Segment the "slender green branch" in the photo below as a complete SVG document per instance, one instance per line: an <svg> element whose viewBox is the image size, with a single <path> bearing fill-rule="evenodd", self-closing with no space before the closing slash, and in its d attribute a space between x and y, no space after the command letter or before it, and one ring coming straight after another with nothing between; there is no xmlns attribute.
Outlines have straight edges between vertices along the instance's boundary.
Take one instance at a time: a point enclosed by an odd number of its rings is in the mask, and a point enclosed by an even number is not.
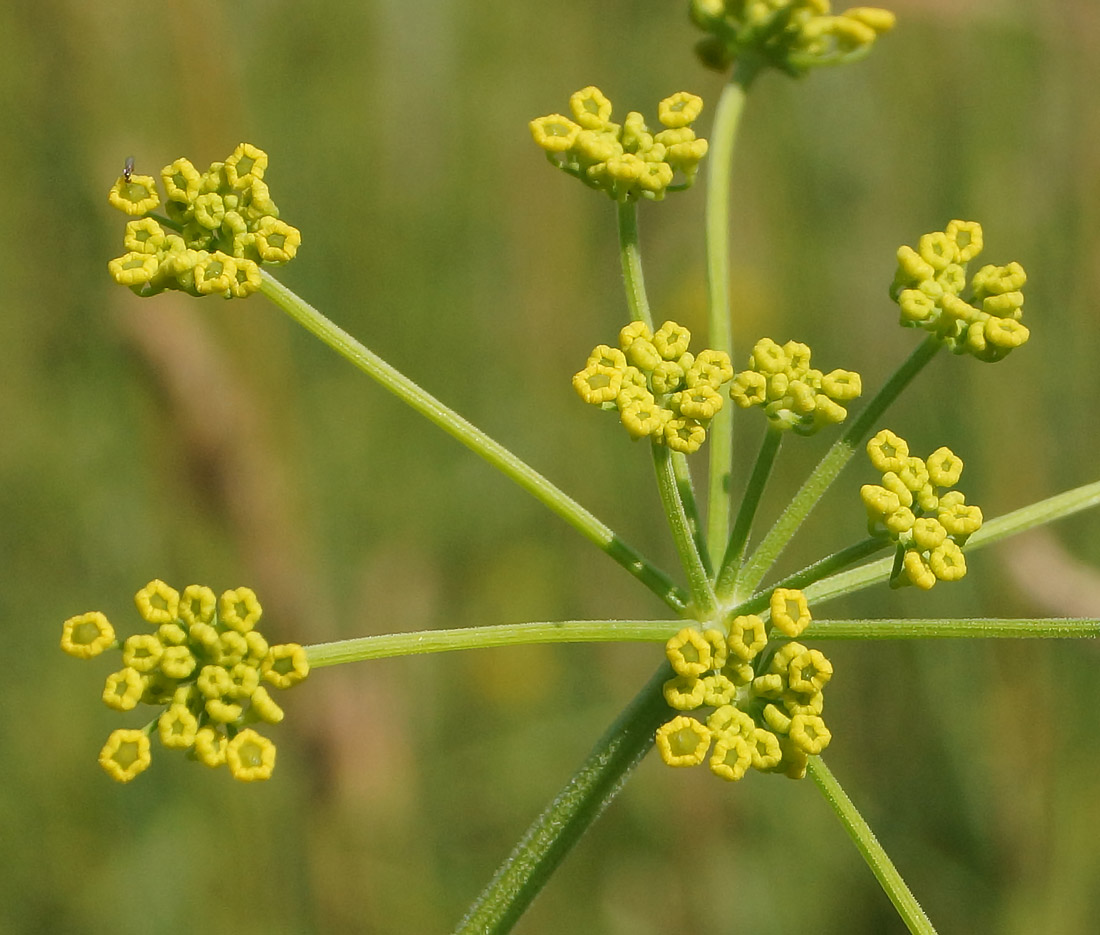
<svg viewBox="0 0 1100 935"><path fill-rule="evenodd" d="M667 663L662 665L602 738L579 769L558 795L528 829L521 841L471 907L455 931L455 935L503 935L509 931L583 833L622 788L631 772L652 746L656 729L668 716L668 708L662 693L662 686L672 673Z"/></svg>
<svg viewBox="0 0 1100 935"><path fill-rule="evenodd" d="M936 935L934 927L870 828L836 779L819 757L809 757L807 771L834 811L908 928L913 935Z"/></svg>
<svg viewBox="0 0 1100 935"><path fill-rule="evenodd" d="M730 306L729 241L729 223L732 162L738 128L749 88L760 67L759 63L748 55L738 60L719 98L709 141L705 214L705 240L708 295L708 345L733 356L732 329ZM714 416L709 426L710 444L707 533L712 567L717 567L728 536L730 514L729 491L733 444L733 407L726 406Z"/></svg>
<svg viewBox="0 0 1100 935"><path fill-rule="evenodd" d="M642 641L665 641L681 629L683 620L569 620L549 622L532 622L376 635L305 646L311 668L390 657L530 644Z"/></svg>
<svg viewBox="0 0 1100 935"><path fill-rule="evenodd" d="M964 551L967 553L1008 537L1100 505L1100 480L1062 493L985 522L981 528L968 539ZM872 585L889 580L894 558L888 557L820 580L803 589L807 599L815 606L834 598L856 592Z"/></svg>
<svg viewBox="0 0 1100 935"><path fill-rule="evenodd" d="M1050 618L1028 619L1004 618L970 618L966 619L902 619L814 620L800 638L807 640L863 640L1012 638L1072 639L1100 637L1100 619L1088 618Z"/></svg>
<svg viewBox="0 0 1100 935"><path fill-rule="evenodd" d="M263 270L261 291L296 321L377 382L521 486L634 575L676 612L682 612L686 603L683 593L668 577L617 536L613 531L514 454L421 388Z"/></svg>
<svg viewBox="0 0 1100 935"><path fill-rule="evenodd" d="M637 201L629 200L617 203L618 232L623 280L632 319L642 321L652 329L654 325L646 290L639 243L637 219ZM698 543L697 548L702 549L701 525L689 468L686 457L681 453L673 453L673 463L680 491L680 496L693 537ZM708 554L704 563L710 568Z"/></svg>
<svg viewBox="0 0 1100 935"><path fill-rule="evenodd" d="M716 590L719 594L730 589L740 566L757 509L781 443L784 433L768 425L767 429L740 506L734 526L722 560L722 565L716 583Z"/></svg>
<svg viewBox="0 0 1100 935"><path fill-rule="evenodd" d="M940 349L942 343L934 336L928 336L870 401L844 433L830 448L822 460L807 479L752 555L739 574L732 594L719 592L720 600L731 597L735 600L755 590L764 576L807 516L853 455L885 410Z"/></svg>
<svg viewBox="0 0 1100 935"><path fill-rule="evenodd" d="M646 292L642 270L637 221L637 202L633 200L617 202L617 214L621 264L624 283L632 318L643 322L652 329L654 324Z"/></svg>
<svg viewBox="0 0 1100 935"><path fill-rule="evenodd" d="M684 507L672 462L672 452L664 445L653 443L651 446L661 500L665 510L675 545L688 580L692 600L701 619L711 615L715 606L714 595L707 570L692 533L691 525Z"/></svg>
<svg viewBox="0 0 1100 935"><path fill-rule="evenodd" d="M680 499L683 505L692 538L707 575L711 576L713 568L701 525L691 472L687 456L680 452L670 452L672 466Z"/></svg>

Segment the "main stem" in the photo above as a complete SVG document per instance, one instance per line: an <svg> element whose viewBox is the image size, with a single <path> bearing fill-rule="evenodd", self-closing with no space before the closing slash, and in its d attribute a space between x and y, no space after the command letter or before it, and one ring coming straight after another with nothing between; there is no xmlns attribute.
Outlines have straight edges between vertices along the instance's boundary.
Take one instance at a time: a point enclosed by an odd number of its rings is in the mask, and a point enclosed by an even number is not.
<svg viewBox="0 0 1100 935"><path fill-rule="evenodd" d="M760 67L758 62L747 56L739 59L719 98L709 142L705 212L705 241L708 296L708 341L710 347L733 355L732 329L730 308L729 227L732 158L738 129L748 90ZM732 463L733 439L733 407L727 405L712 418L708 431L710 447L707 512L707 539L712 567L718 568L729 533L729 486Z"/></svg>
<svg viewBox="0 0 1100 935"><path fill-rule="evenodd" d="M386 362L269 274L263 270L261 291L295 320L359 369L525 489L585 536L642 582L676 612L682 612L686 605L683 594L671 580L615 534L612 530L518 457Z"/></svg>
<svg viewBox="0 0 1100 935"><path fill-rule="evenodd" d="M455 931L455 935L502 935L509 932L570 850L622 787L630 773L652 746L656 729L669 715L661 687L671 675L671 668L664 663L596 745L592 752L566 786L529 828L515 849L474 903Z"/></svg>

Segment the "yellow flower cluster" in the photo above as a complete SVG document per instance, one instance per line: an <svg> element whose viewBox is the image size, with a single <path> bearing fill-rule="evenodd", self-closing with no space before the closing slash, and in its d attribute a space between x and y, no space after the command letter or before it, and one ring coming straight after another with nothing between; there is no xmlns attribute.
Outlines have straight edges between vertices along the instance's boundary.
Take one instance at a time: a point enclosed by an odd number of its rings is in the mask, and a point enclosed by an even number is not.
<svg viewBox="0 0 1100 935"><path fill-rule="evenodd" d="M864 485L859 493L869 516L869 530L872 535L885 535L897 543L897 556L891 580L891 587L914 585L926 591L938 581L955 581L966 575L966 564L961 548L967 538L981 527L984 518L979 507L965 504L965 495L955 490L943 491L957 483L963 469L963 461L948 448L940 447L925 460L910 456L906 441L888 430L882 430L867 443L867 451L873 465L882 475L882 485Z"/></svg>
<svg viewBox="0 0 1100 935"><path fill-rule="evenodd" d="M534 140L546 153L551 162L591 187L602 190L617 201L635 200L640 197L661 201L666 192L685 189L693 183L699 162L707 152L707 141L696 136L690 125L700 114L703 104L700 98L687 92L678 92L659 103L659 120L664 129L652 132L639 112L629 112L622 124L611 122L612 104L597 87L591 86L574 93L570 99L571 119L558 113L536 118L529 125ZM682 181L673 184L678 173Z"/></svg>
<svg viewBox="0 0 1100 935"><path fill-rule="evenodd" d="M1020 263L1012 262L1005 266L984 265L967 281L966 266L983 249L982 227L976 222L952 220L944 230L922 235L916 249L904 245L897 250L898 268L890 293L901 309L901 325L922 328L939 337L956 353L968 353L980 360L990 362L999 360L1028 340L1030 331L1021 322L1024 295L1021 290L1026 281L1026 274Z"/></svg>
<svg viewBox="0 0 1100 935"><path fill-rule="evenodd" d="M811 351L807 345L790 340L782 346L767 337L757 342L749 359L749 369L738 373L730 385L730 395L737 405L743 408L762 406L772 427L782 430L792 429L802 435L812 434L825 425L838 424L846 418L847 412L843 404L858 398L861 393L861 379L859 373L837 369L826 374L810 367Z"/></svg>
<svg viewBox="0 0 1100 935"><path fill-rule="evenodd" d="M573 376L573 386L585 402L619 411L621 422L633 439L649 436L656 442L683 453L695 453L705 440L710 419L723 405L722 386L733 377L733 369L726 352L705 349L694 355L688 351L691 336L689 330L673 321L666 321L655 333L643 322L635 321L620 330L618 348L600 344L591 353L584 369Z"/></svg>
<svg viewBox="0 0 1100 935"><path fill-rule="evenodd" d="M241 143L224 162L215 162L202 174L186 158L180 158L160 171L166 193L165 216L151 216L161 202L153 177L133 174L129 163L108 194L109 203L137 219L126 224L124 244L128 252L107 264L113 278L143 297L169 289L180 289L196 296L218 294L227 298L247 296L261 288L259 263L283 264L293 258L301 242L300 231L279 219L279 210L271 198L264 176L268 163L267 154L248 143Z"/></svg>
<svg viewBox="0 0 1100 935"><path fill-rule="evenodd" d="M684 713L673 717L656 731L656 745L661 757L668 766L692 766L702 763L710 751L709 769L720 777L735 782L750 768L800 778L805 774L807 757L823 752L832 737L822 718L824 688L834 673L830 662L821 652L794 641L811 622L810 610L801 591L778 588L770 597L770 628L756 615L735 617L727 635L716 629L685 628L666 643L666 654L676 675L665 683L664 696L671 708ZM790 640L776 649L768 647L768 633ZM704 722L700 709L710 709Z"/></svg>
<svg viewBox="0 0 1100 935"><path fill-rule="evenodd" d="M101 698L111 709L130 712L141 702L164 710L143 728L114 730L98 757L101 765L115 781L128 782L151 764L150 735L155 731L164 747L183 750L210 767L226 765L234 779L245 781L268 779L275 765L275 744L247 725L258 722L279 723L285 714L262 683L278 688L288 688L305 678L310 669L304 648L295 643L270 646L255 626L263 612L253 592L246 587L226 591L218 598L207 586L191 585L182 594L156 579L137 592L135 599L139 613L156 631L130 636L120 644L108 619L100 612L89 612L64 621L60 648L75 657L89 660L114 647L121 650L123 668L108 677Z"/></svg>
<svg viewBox="0 0 1100 935"><path fill-rule="evenodd" d="M892 29L895 23L894 13L875 7L853 7L838 15L832 14L830 0L691 0L691 16L696 25L709 34L696 47L697 54L707 67L724 70L741 54L748 51L762 58L774 67L796 76L813 67L846 63L866 56L878 36Z"/></svg>

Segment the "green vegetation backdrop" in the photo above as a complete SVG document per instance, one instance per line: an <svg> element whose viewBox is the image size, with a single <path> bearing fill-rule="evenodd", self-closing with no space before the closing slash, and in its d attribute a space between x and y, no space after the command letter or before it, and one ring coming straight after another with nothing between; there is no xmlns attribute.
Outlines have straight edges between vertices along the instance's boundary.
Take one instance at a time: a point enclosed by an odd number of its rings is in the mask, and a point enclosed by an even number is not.
<svg viewBox="0 0 1100 935"><path fill-rule="evenodd" d="M0 930L13 933L446 932L532 818L653 668L660 646L545 647L390 660L320 672L287 697L276 776L256 788L167 755L130 786L112 784L94 758L118 717L98 702L99 675L57 651L62 619L95 608L128 627L133 592L151 578L257 590L272 639L308 642L394 630L663 612L645 590L514 486L347 366L259 296L233 304L172 293L139 301L108 278L123 220L105 201L127 155L146 173L185 153L201 166L249 139L270 153L269 181L305 242L285 281L363 341L503 441L663 564L673 567L647 454L576 399L568 378L628 318L620 286L612 204L548 169L525 124L596 82L621 107L653 112L659 97L686 88L713 104L722 80L694 62L685 3L370 2L19 0L0 4L0 612L5 668L0 690ZM1090 0L897 0L898 26L863 64L792 81L769 74L750 95L734 176L735 364L761 335L809 342L821 360L859 369L873 389L916 343L887 297L896 247L957 217L982 221L989 257L1019 259L1028 271L1029 346L995 369L941 354L886 420L921 452L946 443L966 460L966 491L992 516L1096 477L1100 254L1100 13ZM1018 935L1091 933L1100 909L1100 650L1088 643L835 644L829 761L942 931ZM520 933L888 933L902 925L812 785L754 776L732 788L649 760L519 924ZM1100 602L1100 517L1086 513L1040 534L974 554L965 582L930 593L867 592L827 615L1097 615ZM702 188L639 212L654 314L703 330ZM791 568L861 536L858 486L874 478L857 458L785 558ZM789 442L761 518L769 517L832 438ZM741 417L742 468L755 453L760 421Z"/></svg>

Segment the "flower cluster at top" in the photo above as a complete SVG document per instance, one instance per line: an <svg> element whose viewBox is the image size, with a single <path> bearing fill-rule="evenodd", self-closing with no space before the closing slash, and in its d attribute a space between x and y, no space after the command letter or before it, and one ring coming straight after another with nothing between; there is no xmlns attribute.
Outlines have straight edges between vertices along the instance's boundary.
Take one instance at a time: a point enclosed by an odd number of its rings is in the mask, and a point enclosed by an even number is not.
<svg viewBox="0 0 1100 935"><path fill-rule="evenodd" d="M91 659L110 649L121 649L123 667L108 677L101 698L112 709L128 712L141 703L164 709L142 728L113 730L99 756L99 764L117 782L127 782L146 769L151 763L150 737L155 731L164 747L183 750L211 768L226 764L233 778L243 781L268 779L275 765L275 745L248 725L258 722L279 723L285 714L262 683L285 689L304 679L310 670L304 648L294 643L270 646L255 626L263 612L252 590L243 587L223 592L219 599L207 586L189 585L182 594L156 579L137 592L135 599L140 616L156 631L129 636L120 644L105 614L92 612L72 617L64 622L60 648L76 658Z"/></svg>
<svg viewBox="0 0 1100 935"><path fill-rule="evenodd" d="M890 30L895 24L894 13L875 7L854 7L838 15L831 14L830 0L691 0L690 11L693 22L710 35L697 44L696 51L705 66L724 71L734 59L750 53L763 59L771 66L797 77L813 67L841 64L860 59L868 53L877 36Z"/></svg>
<svg viewBox="0 0 1100 935"><path fill-rule="evenodd" d="M736 374L730 388L731 397L742 408L762 406L771 426L779 430L791 429L802 435L812 434L825 425L838 424L846 418L847 412L843 404L859 397L861 393L861 379L859 373L837 369L826 374L810 367L811 350L807 345L792 340L781 346L767 337L757 342L749 359L749 369Z"/></svg>
<svg viewBox="0 0 1100 935"><path fill-rule="evenodd" d="M573 386L584 401L605 409L618 409L622 423L633 439L650 436L654 442L686 454L696 452L705 441L708 422L723 405L721 389L734 375L728 355L722 351L705 349L694 355L688 351L691 334L687 328L668 320L654 333L644 322L635 321L621 329L618 348L599 344L590 354L585 368L574 375Z"/></svg>
<svg viewBox="0 0 1100 935"><path fill-rule="evenodd" d="M915 250L904 245L897 250L898 268L890 293L901 309L900 322L905 326L922 328L938 337L957 354L968 353L980 360L990 362L999 360L1028 340L1029 330L1020 322L1024 297L1021 290L1026 281L1026 274L1020 263L1012 262L1005 266L984 265L967 281L966 266L983 249L982 227L976 222L952 220L944 230L922 235Z"/></svg>
<svg viewBox="0 0 1100 935"><path fill-rule="evenodd" d="M692 766L702 763L713 745L708 767L721 778L738 781L750 767L801 779L809 756L822 753L832 738L822 718L824 687L834 673L830 662L821 652L794 641L812 620L805 596L798 590L777 588L770 597L770 626L757 615L737 616L730 625L728 635L717 629L684 628L666 643L666 654L676 675L664 684L664 696L671 708L681 712L657 729L655 742L661 757L668 766ZM769 644L769 635L784 640L778 648ZM700 709L707 709L705 721Z"/></svg>
<svg viewBox="0 0 1100 935"><path fill-rule="evenodd" d="M284 264L294 257L301 242L300 231L281 220L263 177L268 164L267 154L250 144L242 142L224 162L215 162L202 174L183 156L161 170L160 176L167 194L164 216L153 216L161 201L153 177L133 174L129 163L108 194L109 203L137 219L126 224L124 244L128 252L107 264L112 277L142 297L177 288L196 296L218 294L227 298L244 297L260 289L259 263Z"/></svg>
<svg viewBox="0 0 1100 935"><path fill-rule="evenodd" d="M696 137L690 125L700 114L703 104L701 98L687 92L678 92L659 103L659 120L664 129L652 133L639 112L629 112L622 124L611 122L612 104L597 87L591 86L574 93L570 99L571 119L560 114L552 114L535 119L529 124L534 140L546 153L551 162L591 187L602 190L619 202L645 197L654 200L662 200L666 192L685 189L693 183L699 162L707 152L707 140ZM682 182L672 184L678 172Z"/></svg>
<svg viewBox="0 0 1100 935"><path fill-rule="evenodd" d="M981 527L984 518L979 507L965 504L965 495L957 490L943 491L957 483L963 469L963 461L947 447L940 447L925 460L910 456L906 441L888 430L882 430L867 443L867 451L873 466L882 473L882 485L863 485L860 495L868 514L870 534L888 537L896 543L896 557L890 583L892 587L914 585L924 590L932 588L937 580L954 581L966 575L966 564L961 548L967 538Z"/></svg>

